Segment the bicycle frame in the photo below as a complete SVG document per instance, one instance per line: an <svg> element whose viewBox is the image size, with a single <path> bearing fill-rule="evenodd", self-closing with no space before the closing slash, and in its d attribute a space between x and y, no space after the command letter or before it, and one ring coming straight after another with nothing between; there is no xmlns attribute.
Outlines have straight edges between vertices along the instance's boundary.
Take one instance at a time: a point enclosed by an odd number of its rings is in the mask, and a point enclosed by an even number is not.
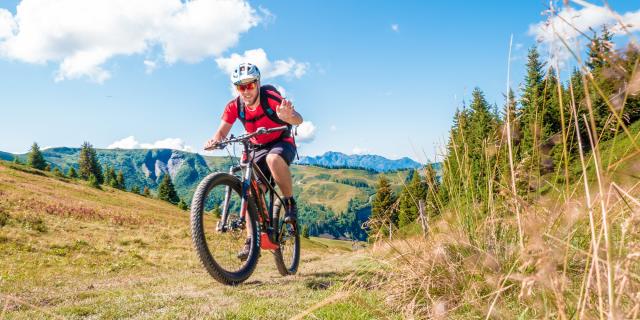
<svg viewBox="0 0 640 320"><path fill-rule="evenodd" d="M245 170L242 180L241 203L241 224L246 225L245 221L247 212L248 201L251 201L249 195L255 195L254 199L257 210L257 220L258 233L260 234L259 243L261 249L272 250L277 250L279 247L278 243L280 239L279 230L273 226L277 221L273 215L274 205L276 196L282 204L282 199L271 183L268 182L265 176L255 162L250 142L243 141L243 147L246 160L241 162L239 166L232 166L228 172L233 175L244 168ZM217 232L226 232L227 228L228 212L231 193L231 189L226 187L225 192L225 196L222 207L222 215L217 227ZM264 182L268 189L269 197L269 206L266 205L265 194L257 183L258 179Z"/></svg>

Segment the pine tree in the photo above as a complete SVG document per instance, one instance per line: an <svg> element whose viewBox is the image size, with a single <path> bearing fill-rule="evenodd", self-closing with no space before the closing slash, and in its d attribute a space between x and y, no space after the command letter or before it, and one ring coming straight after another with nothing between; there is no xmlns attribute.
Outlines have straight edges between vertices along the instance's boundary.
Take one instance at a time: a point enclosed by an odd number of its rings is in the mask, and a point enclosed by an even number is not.
<svg viewBox="0 0 640 320"><path fill-rule="evenodd" d="M509 157L508 132L511 134L511 150L514 169L522 158L520 151L520 145L523 133L518 120L518 114L517 103L514 92L510 89L508 97L505 95L505 102L502 113L503 121L500 130L502 142L502 146L498 160L498 173L496 180L501 181L500 184L506 186L511 186L510 182L512 178L511 173L512 168ZM507 115L509 120L507 123ZM509 129L506 125L510 125Z"/></svg>
<svg viewBox="0 0 640 320"><path fill-rule="evenodd" d="M304 224L302 228L302 235L303 237L308 239L309 237L309 229L308 225Z"/></svg>
<svg viewBox="0 0 640 320"><path fill-rule="evenodd" d="M575 102L575 109L577 116L578 128L580 133L580 137L583 142L583 148L588 151L589 145L584 143L588 141L588 134L586 130L586 124L582 121L583 117L583 114L586 114L587 110L583 80L583 75L576 67L572 73L569 83L569 87L567 90L567 100L569 103L568 110L572 110L570 114L574 117L572 104ZM568 127L572 128L570 135L573 138L570 140L569 149L570 153L577 153L578 147L577 138L575 134L575 121L572 117Z"/></svg>
<svg viewBox="0 0 640 320"><path fill-rule="evenodd" d="M546 87L543 104L544 109L542 114L543 130L542 134L543 136L542 140L543 142L555 133L560 133L562 125L561 123L560 108L560 100L561 98L558 92L558 81L554 69L550 69L545 79L546 83ZM561 86L560 91L566 91Z"/></svg>
<svg viewBox="0 0 640 320"><path fill-rule="evenodd" d="M468 161L468 172L470 184L466 188L472 188L471 192L476 198L486 195L487 191L489 178L493 176L492 168L494 167L496 156L497 147L496 134L496 129L499 121L491 111L482 91L478 88L473 90L467 129L465 133L466 145L465 145Z"/></svg>
<svg viewBox="0 0 640 320"><path fill-rule="evenodd" d="M608 59L610 58L610 54L613 50L613 45L612 40L613 36L606 25L603 25L600 37L595 31L593 37L588 49L588 55L589 57L586 64L592 72L596 72L609 65Z"/></svg>
<svg viewBox="0 0 640 320"><path fill-rule="evenodd" d="M135 186L132 186L130 192L137 194L140 194L140 190L138 186L137 185L133 185Z"/></svg>
<svg viewBox="0 0 640 320"><path fill-rule="evenodd" d="M28 157L27 164L32 167L39 170L44 170L47 166L47 164L37 143L35 142L34 142L28 155Z"/></svg>
<svg viewBox="0 0 640 320"><path fill-rule="evenodd" d="M561 106L563 97L560 93L566 91L562 85L558 86L558 81L554 69L550 69L545 79L546 83L543 105L541 131L541 157L544 161L541 161L541 169L550 172L562 164L563 145L562 138L562 125ZM563 114L566 118L567 112L563 105Z"/></svg>
<svg viewBox="0 0 640 320"><path fill-rule="evenodd" d="M117 189L120 189L119 186L116 173L114 167L106 166L105 171L105 184Z"/></svg>
<svg viewBox="0 0 640 320"><path fill-rule="evenodd" d="M112 181L110 173L110 168L108 164L104 166L103 171L105 173L104 178L104 184L107 185L111 186L111 181Z"/></svg>
<svg viewBox="0 0 640 320"><path fill-rule="evenodd" d="M50 172L51 170L51 165L49 164L47 164L44 169L44 171L46 171Z"/></svg>
<svg viewBox="0 0 640 320"><path fill-rule="evenodd" d="M182 210L185 210L185 212L188 208L187 204L181 199L179 200L181 201L179 201L177 206Z"/></svg>
<svg viewBox="0 0 640 320"><path fill-rule="evenodd" d="M61 177L65 177L64 176L61 171L60 171L58 167L55 167L52 172L55 176Z"/></svg>
<svg viewBox="0 0 640 320"><path fill-rule="evenodd" d="M161 183L158 189L158 199L164 200L172 203L177 204L180 200L176 192L170 176L169 174L165 174Z"/></svg>
<svg viewBox="0 0 640 320"><path fill-rule="evenodd" d="M521 148L524 154L528 155L532 155L540 142L540 131L541 113L544 87L544 63L541 62L537 47L533 46L528 52L527 71L520 101L521 109L521 121L520 126L523 131L523 138Z"/></svg>
<svg viewBox="0 0 640 320"><path fill-rule="evenodd" d="M19 164L19 165L23 164L21 160L20 160L18 156L14 156L13 163L15 164Z"/></svg>
<svg viewBox="0 0 640 320"><path fill-rule="evenodd" d="M372 202L371 215L370 221L374 221L376 224L370 227L370 234L376 234L381 231L384 235L388 234L388 226L390 221L397 226L397 212L392 208L397 199L387 178L382 174L380 174L378 180L376 193Z"/></svg>
<svg viewBox="0 0 640 320"><path fill-rule="evenodd" d="M425 207L430 215L434 216L440 213L440 208L439 197L441 185L439 180L437 176L437 173L432 164L430 164L425 167L425 181L427 190L426 194L426 198Z"/></svg>
<svg viewBox="0 0 640 320"><path fill-rule="evenodd" d="M97 182L101 184L105 181L102 173L102 169L97 159L97 155L95 150L92 145L88 142L84 142L81 148L79 158L78 165L79 163L80 176L84 179L88 179L92 173L95 177Z"/></svg>
<svg viewBox="0 0 640 320"><path fill-rule="evenodd" d="M70 166L67 172L67 177L68 177L72 179L78 178L77 172L73 166Z"/></svg>
<svg viewBox="0 0 640 320"><path fill-rule="evenodd" d="M143 190L143 195L146 197L151 197L150 189L146 186L145 186Z"/></svg>
<svg viewBox="0 0 640 320"><path fill-rule="evenodd" d="M418 207L418 202L421 200L426 200L427 190L428 192L427 186L418 173L416 173L408 186L404 188L400 195L398 215L398 226L403 227L415 221L419 214Z"/></svg>
<svg viewBox="0 0 640 320"><path fill-rule="evenodd" d="M614 130L618 124L616 120L610 122L609 117L612 116L608 103L610 103L609 99L617 93L611 75L615 74L617 68L612 67L611 61L614 57L613 51L612 36L605 24L600 35L595 34L588 51L589 59L587 63L595 83L588 82L589 94L593 110L593 120L595 127L595 131L602 134L593 139L606 140L610 138L615 134ZM596 84L601 92L595 89ZM591 123L591 117L588 118Z"/></svg>
<svg viewBox="0 0 640 320"><path fill-rule="evenodd" d="M471 191L464 185L468 185L468 156L466 138L466 134L469 130L469 113L463 101L462 110L457 109L454 116L453 123L449 136L447 147L447 155L443 162L443 180L446 181L440 191L440 197L447 203L452 195L459 195Z"/></svg>
<svg viewBox="0 0 640 320"><path fill-rule="evenodd" d="M126 189L125 180L122 170L119 170L116 178L117 186L117 188L121 190L125 190Z"/></svg>
<svg viewBox="0 0 640 320"><path fill-rule="evenodd" d="M484 96L484 93L479 88L475 88L472 94L472 102L470 106L471 110L469 121L468 143L470 148L470 155L479 157L483 152L486 147L482 146L488 141L493 142L492 136L495 132L496 122L496 116L490 111L490 107Z"/></svg>

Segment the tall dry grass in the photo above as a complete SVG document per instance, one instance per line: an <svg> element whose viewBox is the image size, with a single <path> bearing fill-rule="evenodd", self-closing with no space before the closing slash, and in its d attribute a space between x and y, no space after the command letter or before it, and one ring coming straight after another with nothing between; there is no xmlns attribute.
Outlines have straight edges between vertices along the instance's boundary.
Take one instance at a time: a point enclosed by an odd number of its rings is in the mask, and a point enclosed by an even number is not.
<svg viewBox="0 0 640 320"><path fill-rule="evenodd" d="M638 60L614 98L606 94L574 51L574 57L582 68L582 89L585 97L584 101L577 101L573 86L568 87L570 99L564 99L560 76L556 77L563 125L560 135L553 138L562 149L561 156L551 174L540 174L542 163L525 164L527 159L515 163L513 155L515 121L507 111L504 132L495 146L487 139L484 149L487 157L494 156L499 159L486 164L486 194L472 194L474 180L459 186L447 180L450 176L468 177L471 166L468 148L463 137L448 156L457 159L457 171L444 176L443 184L451 184L446 195L432 193L441 215L429 222L428 235L389 239L387 235L378 237L373 249L379 268L373 281L353 283L380 289L387 293L386 303L408 318L483 318L636 319L640 313L640 183L640 121L630 128L624 121L624 105L629 96L640 94L640 70ZM598 131L595 122L595 108L590 98L592 91L600 96L610 111L608 126ZM611 130L619 132L613 140L603 143L603 134ZM608 59L616 69L620 67L613 51ZM577 144L578 155L573 159L569 156L571 146ZM587 140L578 132L581 126L587 128ZM501 174L497 163L502 163L509 172ZM578 103L587 106L584 112L579 112ZM533 184L535 191L522 190ZM390 225L384 221L372 221L379 224ZM551 191L544 193L538 191L545 188Z"/></svg>

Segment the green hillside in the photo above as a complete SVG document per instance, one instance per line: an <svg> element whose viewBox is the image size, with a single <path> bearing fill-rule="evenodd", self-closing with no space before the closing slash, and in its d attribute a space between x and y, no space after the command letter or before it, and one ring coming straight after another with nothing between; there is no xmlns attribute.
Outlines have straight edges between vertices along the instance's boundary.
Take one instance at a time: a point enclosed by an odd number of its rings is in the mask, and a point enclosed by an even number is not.
<svg viewBox="0 0 640 320"><path fill-rule="evenodd" d="M301 268L297 276L284 278L279 276L270 254L264 251L256 271L246 284L231 288L220 285L210 277L197 259L191 244L188 214L165 202L106 187L101 190L88 187L84 181L59 178L47 173L0 161L0 287L0 301L4 309L2 316L10 319L63 318L174 318L178 317L223 319L290 318L341 292L348 275L362 267L366 257L352 251L352 242L312 238L302 240ZM358 299L342 299L338 305L346 308L320 307L309 313L331 317L356 319L386 317L389 313L379 307L379 297L369 292L361 292L354 296Z"/></svg>
<svg viewBox="0 0 640 320"><path fill-rule="evenodd" d="M329 234L337 238L344 237L365 240L367 235L360 225L370 217L370 198L374 193L378 174L369 170L349 169L331 169L312 166L293 165L292 170L295 192L300 208L301 223L311 226L310 235ZM139 150L97 149L97 158L103 166L115 167L116 172L122 170L125 178L126 190L136 186L141 190L147 187L155 194L164 173L171 176L179 197L189 204L193 193L200 180L209 173L219 171L228 172L230 165L238 160L217 156L202 156L198 154L166 149ZM65 172L72 166L77 168L79 149L62 147L42 151L45 158L53 167ZM408 171L384 173L398 192L402 186L402 181L406 178ZM11 161L15 155L4 153L0 156ZM26 155L17 155L22 161L26 162Z"/></svg>
<svg viewBox="0 0 640 320"><path fill-rule="evenodd" d="M137 185L141 191L145 186L153 191L157 190L164 174L170 174L179 196L184 199L190 199L197 184L210 171L207 163L203 157L197 154L167 149L148 149L133 150L111 149L97 149L97 156L100 163L104 166L114 167L116 171L122 170L126 181L126 190ZM47 149L41 152L53 168L57 167L64 173L72 166L78 169L79 148L71 148L62 147ZM20 159L25 163L26 155L19 155Z"/></svg>
<svg viewBox="0 0 640 320"><path fill-rule="evenodd" d="M1 151L0 152L0 160L11 161L14 159L14 155L13 154Z"/></svg>
<svg viewBox="0 0 640 320"><path fill-rule="evenodd" d="M310 204L323 205L329 208L335 212L344 212L350 199L358 199L366 202L376 183L377 175L364 170L344 169L328 169L312 166L292 166L292 172L295 183L295 192L300 199ZM358 187L348 184L347 180L364 183L368 187Z"/></svg>

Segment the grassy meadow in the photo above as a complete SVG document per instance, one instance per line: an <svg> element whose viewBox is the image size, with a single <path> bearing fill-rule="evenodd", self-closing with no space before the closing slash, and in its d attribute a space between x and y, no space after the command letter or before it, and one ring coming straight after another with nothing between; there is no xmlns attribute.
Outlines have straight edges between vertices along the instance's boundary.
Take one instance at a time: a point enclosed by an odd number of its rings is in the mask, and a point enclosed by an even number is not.
<svg viewBox="0 0 640 320"><path fill-rule="evenodd" d="M256 273L245 283L236 287L226 287L214 281L198 261L191 243L188 212L161 201L105 187L101 190L91 188L83 181L65 179L19 165L2 162L0 166L0 311L0 319L70 318L137 318L284 319L297 316L301 319L329 318L338 319L364 319L393 317L381 302L382 296L378 292L350 286L354 274L368 274L371 263L365 249L358 250L349 242L316 238L303 239L300 271L296 276L282 277L277 272L270 253L263 251Z"/></svg>

